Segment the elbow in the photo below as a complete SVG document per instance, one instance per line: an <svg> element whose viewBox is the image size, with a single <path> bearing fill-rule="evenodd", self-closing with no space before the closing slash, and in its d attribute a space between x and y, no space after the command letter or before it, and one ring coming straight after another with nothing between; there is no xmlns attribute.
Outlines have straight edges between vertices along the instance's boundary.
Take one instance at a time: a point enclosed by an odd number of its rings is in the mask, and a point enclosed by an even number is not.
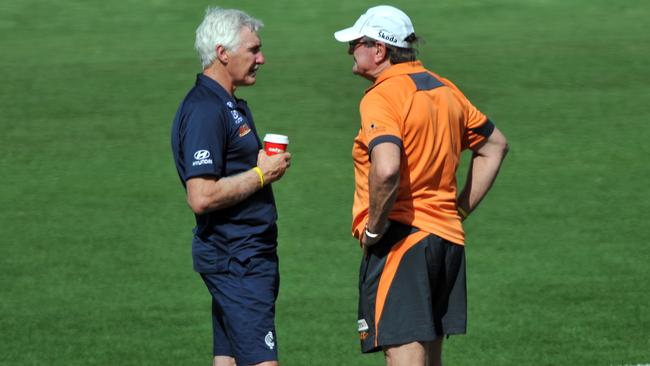
<svg viewBox="0 0 650 366"><path fill-rule="evenodd" d="M508 153L509 151L509 147L507 139L503 134L499 132L495 137L493 141L494 143L493 147L492 149L495 154L499 156L502 161Z"/></svg>
<svg viewBox="0 0 650 366"><path fill-rule="evenodd" d="M394 185L398 183L400 178L399 165L394 167L390 166L381 168L376 170L375 175L378 181L386 185Z"/></svg>
<svg viewBox="0 0 650 366"><path fill-rule="evenodd" d="M208 212L208 207L207 200L203 200L199 198L190 196L188 196L187 203L191 210L197 215L202 215Z"/></svg>
<svg viewBox="0 0 650 366"><path fill-rule="evenodd" d="M504 141L501 147L501 159L503 160L507 155L510 149L508 144L507 141L504 140Z"/></svg>
<svg viewBox="0 0 650 366"><path fill-rule="evenodd" d="M218 206L216 198L215 189L214 185L217 181L213 179L199 177L197 178L193 178L187 181L187 193L186 200L188 205L193 212L198 215L202 215L214 210Z"/></svg>
<svg viewBox="0 0 650 366"><path fill-rule="evenodd" d="M492 134L488 139L486 146L485 144L486 155L493 155L501 160L503 160L509 151L509 147L507 139L505 135L495 128Z"/></svg>

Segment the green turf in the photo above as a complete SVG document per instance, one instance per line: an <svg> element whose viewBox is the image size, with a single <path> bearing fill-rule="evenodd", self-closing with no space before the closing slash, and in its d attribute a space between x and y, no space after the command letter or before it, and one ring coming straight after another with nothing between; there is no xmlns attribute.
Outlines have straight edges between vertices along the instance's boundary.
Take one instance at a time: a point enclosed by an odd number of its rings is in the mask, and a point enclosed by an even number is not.
<svg viewBox="0 0 650 366"><path fill-rule="evenodd" d="M208 294L197 275L192 273L189 242L193 218L185 203L169 150L169 131L174 112L200 68L193 50L193 33L209 3L198 1L149 0L83 1L1 0L0 5L0 271L0 365L210 365L211 341ZM466 226L468 233L469 333L446 341L445 360L450 365L626 365L650 363L650 251L647 224L650 200L648 87L650 58L649 3L643 0L411 1L393 1L412 16L417 32L428 41L421 48L421 58L428 67L454 81L478 107L489 115L509 138L511 150L495 188ZM351 62L345 46L333 41L332 32L351 24L373 1L225 1L219 5L245 9L267 23L261 35L267 62L258 75L258 86L238 91L253 109L260 132L288 133L294 158L291 170L274 188L278 202L282 283L276 319L282 365L382 365L382 357L359 355L356 331L356 272L360 253L349 233L352 190L351 141L358 127L357 102L368 83L350 74Z"/></svg>

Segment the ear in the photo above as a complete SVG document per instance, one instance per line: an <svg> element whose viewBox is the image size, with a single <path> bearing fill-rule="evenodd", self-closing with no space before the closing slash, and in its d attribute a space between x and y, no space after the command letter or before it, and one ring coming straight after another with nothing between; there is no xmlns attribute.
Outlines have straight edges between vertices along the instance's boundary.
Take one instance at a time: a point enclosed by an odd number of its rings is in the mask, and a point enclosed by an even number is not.
<svg viewBox="0 0 650 366"><path fill-rule="evenodd" d="M217 58L221 63L225 65L228 64L229 58L227 51L223 45L217 45L215 49Z"/></svg>
<svg viewBox="0 0 650 366"><path fill-rule="evenodd" d="M374 57L376 62L379 63L383 62L386 58L387 56L387 52L386 45L382 42L377 42L375 48L375 53Z"/></svg>

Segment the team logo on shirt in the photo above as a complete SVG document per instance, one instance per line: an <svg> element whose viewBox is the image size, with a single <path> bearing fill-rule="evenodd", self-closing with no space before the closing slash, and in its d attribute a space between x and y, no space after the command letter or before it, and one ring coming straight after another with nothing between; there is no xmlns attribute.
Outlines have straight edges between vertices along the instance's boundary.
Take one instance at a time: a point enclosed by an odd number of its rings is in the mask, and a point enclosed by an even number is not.
<svg viewBox="0 0 650 366"><path fill-rule="evenodd" d="M211 160L210 158L210 152L207 150L201 149L203 150L197 150L194 154L193 156L195 160L193 161L192 166L199 166L209 164L213 164L212 158Z"/></svg>
<svg viewBox="0 0 650 366"><path fill-rule="evenodd" d="M386 131L386 127L381 125L379 125L375 122L370 121L370 128L369 132L366 128L367 133L374 134Z"/></svg>
<svg viewBox="0 0 650 366"><path fill-rule="evenodd" d="M238 111L233 109L233 110L230 111L233 118L236 124L241 124L239 123L243 122L243 118L239 113Z"/></svg>
<svg viewBox="0 0 650 366"><path fill-rule="evenodd" d="M245 123L239 127L239 136L242 137L249 133L251 130L249 126Z"/></svg>
<svg viewBox="0 0 650 366"><path fill-rule="evenodd" d="M266 345L272 350L274 348L275 344L273 334L271 331L269 331L264 340L265 340Z"/></svg>

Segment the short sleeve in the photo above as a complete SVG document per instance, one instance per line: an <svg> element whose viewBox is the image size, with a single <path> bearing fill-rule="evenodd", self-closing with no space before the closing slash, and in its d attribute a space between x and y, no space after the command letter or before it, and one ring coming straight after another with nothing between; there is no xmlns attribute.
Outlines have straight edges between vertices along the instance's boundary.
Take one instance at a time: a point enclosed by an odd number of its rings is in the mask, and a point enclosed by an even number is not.
<svg viewBox="0 0 650 366"><path fill-rule="evenodd" d="M209 175L209 176L222 177L223 162L223 154L226 146L227 136L225 117L220 110L215 110L214 106L211 108L190 108L184 119L184 129L181 133L181 139L182 153L186 173L184 177L185 181L193 177Z"/></svg>
<svg viewBox="0 0 650 366"><path fill-rule="evenodd" d="M467 120L465 128L465 135L463 141L463 149L474 147L490 135L493 129L493 126L487 117L466 99L466 110Z"/></svg>
<svg viewBox="0 0 650 366"><path fill-rule="evenodd" d="M486 115L476 108L454 84L445 79L445 83L452 89L454 94L461 104L465 118L465 127L464 125L465 134L463 137L462 149L472 148L488 137L493 129L493 126ZM489 126L492 126L491 130Z"/></svg>
<svg viewBox="0 0 650 366"><path fill-rule="evenodd" d="M369 156L373 148L380 143L387 142L395 143L401 148L403 148L402 135L400 127L400 116L396 109L391 105L388 98L384 98L380 93L369 93L362 99L360 107L362 135L365 137L368 148L368 154Z"/></svg>

